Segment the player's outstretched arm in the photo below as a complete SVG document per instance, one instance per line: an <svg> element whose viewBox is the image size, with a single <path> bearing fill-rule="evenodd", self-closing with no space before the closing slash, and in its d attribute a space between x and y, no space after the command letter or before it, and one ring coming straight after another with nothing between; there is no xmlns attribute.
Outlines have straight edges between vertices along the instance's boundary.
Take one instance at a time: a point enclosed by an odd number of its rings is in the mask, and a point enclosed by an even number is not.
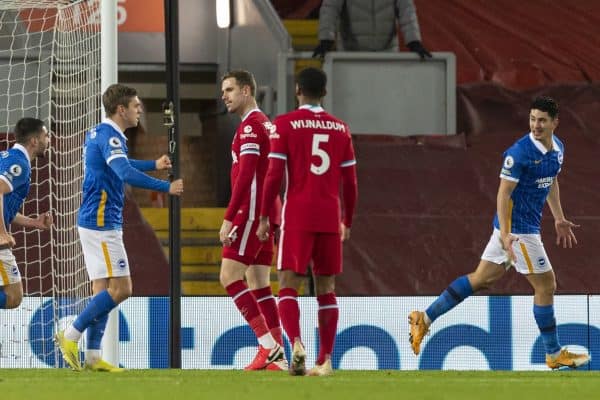
<svg viewBox="0 0 600 400"><path fill-rule="evenodd" d="M146 160L128 159L132 167L138 170L143 172L156 170L156 161L152 160Z"/></svg>
<svg viewBox="0 0 600 400"><path fill-rule="evenodd" d="M557 245L562 245L563 248L572 248L574 244L578 244L574 234L573 229L580 226L566 219L563 212L560 199L560 192L558 178L556 177L551 187L547 198L547 202L555 220L555 228L557 237L556 242Z"/></svg>
<svg viewBox="0 0 600 400"><path fill-rule="evenodd" d="M172 164L170 159L167 155L163 155L156 160L141 160L133 159L129 158L130 164L136 169L143 172L149 171L162 170L168 169L172 167Z"/></svg>
<svg viewBox="0 0 600 400"><path fill-rule="evenodd" d="M132 166L126 157L118 157L113 159L108 164L121 180L133 186L162 192L170 192L170 182L154 178L143 173Z"/></svg>
<svg viewBox="0 0 600 400"><path fill-rule="evenodd" d="M21 213L17 213L12 223L28 228L33 228L43 230L49 230L53 223L53 215L49 212L39 214L36 218L32 218L27 216L22 215Z"/></svg>

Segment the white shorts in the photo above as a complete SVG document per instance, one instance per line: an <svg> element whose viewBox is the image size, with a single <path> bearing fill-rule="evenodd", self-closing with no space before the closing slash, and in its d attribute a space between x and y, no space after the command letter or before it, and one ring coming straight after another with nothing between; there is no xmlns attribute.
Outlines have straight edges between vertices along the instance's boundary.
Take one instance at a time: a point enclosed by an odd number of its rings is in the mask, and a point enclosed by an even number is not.
<svg viewBox="0 0 600 400"><path fill-rule="evenodd" d="M520 239L512 243L512 247L516 257L516 262L512 264L518 272L522 274L538 274L550 271L552 267L545 250L539 234L512 234ZM497 264L505 264L508 260L507 252L503 249L499 230L495 228L480 259Z"/></svg>
<svg viewBox="0 0 600 400"><path fill-rule="evenodd" d="M10 284L21 283L21 276L15 258L10 249L4 249L0 251L0 286L6 286Z"/></svg>
<svg viewBox="0 0 600 400"><path fill-rule="evenodd" d="M86 267L90 280L94 280L104 278L130 276L129 264L123 241L123 233L119 230L102 231L89 229L78 227L78 230Z"/></svg>

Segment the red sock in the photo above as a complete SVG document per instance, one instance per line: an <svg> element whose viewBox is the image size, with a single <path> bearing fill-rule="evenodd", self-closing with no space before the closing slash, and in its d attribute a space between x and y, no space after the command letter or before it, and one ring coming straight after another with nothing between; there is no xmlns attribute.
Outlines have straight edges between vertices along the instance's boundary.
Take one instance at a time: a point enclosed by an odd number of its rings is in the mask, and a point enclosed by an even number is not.
<svg viewBox="0 0 600 400"><path fill-rule="evenodd" d="M301 340L300 329L300 312L297 300L298 292L292 288L283 288L279 290L279 312L281 320L281 323L292 345L297 337Z"/></svg>
<svg viewBox="0 0 600 400"><path fill-rule="evenodd" d="M255 298L246 284L241 279L232 283L225 288L227 292L233 299L235 304L254 332L257 338L258 338L270 332L269 331L264 318L260 312Z"/></svg>
<svg viewBox="0 0 600 400"><path fill-rule="evenodd" d="M332 292L318 296L317 299L319 306L318 314L319 332L319 353L316 364L321 365L326 361L326 356L331 356L333 350L339 316L339 311L336 299L335 293Z"/></svg>
<svg viewBox="0 0 600 400"><path fill-rule="evenodd" d="M278 344L282 345L282 334L277 305L275 298L272 293L270 285L252 291L252 292L258 303L260 311L262 314L271 333Z"/></svg>

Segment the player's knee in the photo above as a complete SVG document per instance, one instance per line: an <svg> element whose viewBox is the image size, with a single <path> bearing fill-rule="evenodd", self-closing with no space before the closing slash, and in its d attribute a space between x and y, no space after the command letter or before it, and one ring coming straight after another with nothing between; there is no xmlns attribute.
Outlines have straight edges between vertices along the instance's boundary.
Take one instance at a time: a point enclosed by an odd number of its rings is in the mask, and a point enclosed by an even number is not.
<svg viewBox="0 0 600 400"><path fill-rule="evenodd" d="M23 295L22 293L7 293L7 296L5 305L5 309L12 309L16 308L20 305L22 301Z"/></svg>
<svg viewBox="0 0 600 400"><path fill-rule="evenodd" d="M252 265L247 269L245 274L247 283L250 289L254 290L270 286L271 267L266 265Z"/></svg>
<svg viewBox="0 0 600 400"><path fill-rule="evenodd" d="M219 276L220 282L223 288L226 288L231 283L232 283L230 275L222 267Z"/></svg>
<svg viewBox="0 0 600 400"><path fill-rule="evenodd" d="M119 304L124 301L128 298L132 296L132 286L129 284L124 284L118 286L114 288L109 289L109 293L116 304Z"/></svg>
<svg viewBox="0 0 600 400"><path fill-rule="evenodd" d="M293 288L297 289L300 285L300 281L296 274L291 271L287 270L283 270L278 273L278 277L279 283L280 288Z"/></svg>
<svg viewBox="0 0 600 400"><path fill-rule="evenodd" d="M335 282L333 278L327 279L322 279L322 277L317 277L315 281L315 290L317 295L321 295L329 293L334 293L335 291Z"/></svg>
<svg viewBox="0 0 600 400"><path fill-rule="evenodd" d="M553 281L544 285L540 285L535 288L535 291L536 295L545 297L550 298L553 296L556 290L556 283L557 282Z"/></svg>

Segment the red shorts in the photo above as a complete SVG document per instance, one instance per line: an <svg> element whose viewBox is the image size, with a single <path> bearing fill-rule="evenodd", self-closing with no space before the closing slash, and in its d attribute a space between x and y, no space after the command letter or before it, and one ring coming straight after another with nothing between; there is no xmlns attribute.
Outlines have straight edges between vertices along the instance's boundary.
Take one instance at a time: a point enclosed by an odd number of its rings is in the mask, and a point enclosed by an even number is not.
<svg viewBox="0 0 600 400"><path fill-rule="evenodd" d="M293 230L282 230L280 235L279 244L277 266L277 270L291 270L298 274L306 275L308 264L312 259L313 265L313 273L316 275L336 275L342 273L342 253L341 238L339 232L333 233L312 232Z"/></svg>
<svg viewBox="0 0 600 400"><path fill-rule="evenodd" d="M224 246L222 252L222 258L232 259L246 265L272 265L273 255L273 234L269 235L269 240L265 242L259 242L256 232L258 225L258 221L251 221L243 220L237 221L234 219L232 228L233 234L233 240L231 246Z"/></svg>

